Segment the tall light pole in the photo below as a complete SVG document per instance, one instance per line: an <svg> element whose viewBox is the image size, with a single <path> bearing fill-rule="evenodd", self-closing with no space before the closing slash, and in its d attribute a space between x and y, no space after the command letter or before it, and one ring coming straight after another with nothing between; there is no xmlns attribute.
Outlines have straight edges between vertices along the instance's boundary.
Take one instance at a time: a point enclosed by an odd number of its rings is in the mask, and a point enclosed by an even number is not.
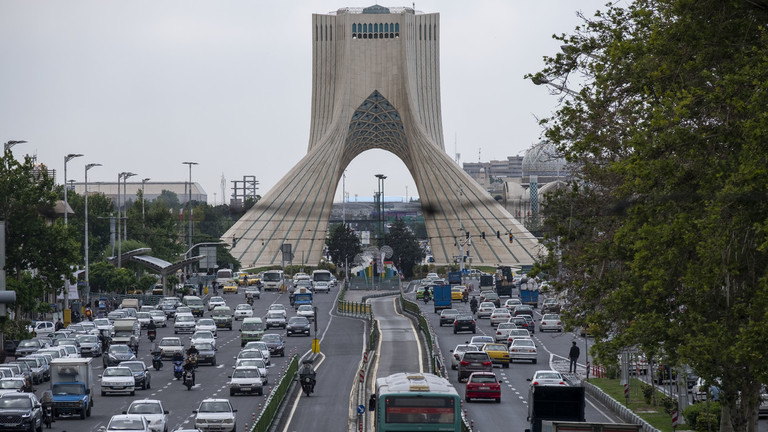
<svg viewBox="0 0 768 432"><path fill-rule="evenodd" d="M118 246L117 263L117 267L121 269L121 238L122 240L121 231L121 212L120 187L122 178L125 172L118 173L117 190L117 240Z"/></svg>
<svg viewBox="0 0 768 432"><path fill-rule="evenodd" d="M4 143L4 152L6 152L11 149L14 145L19 144L25 143L28 141L22 140L11 140Z"/></svg>
<svg viewBox="0 0 768 432"><path fill-rule="evenodd" d="M343 173L342 192L342 216L343 226L346 226L345 211L346 191L345 187L346 173L346 169Z"/></svg>
<svg viewBox="0 0 768 432"><path fill-rule="evenodd" d="M192 247L192 232L193 228L192 215L191 196L192 182L192 166L199 164L196 162L192 162L188 161L181 163L188 165L189 169L189 176L188 199L186 204L188 211L189 224L188 239L188 243L190 250ZM189 266L187 269L187 281L189 276Z"/></svg>
<svg viewBox="0 0 768 432"><path fill-rule="evenodd" d="M149 178L145 178L143 179L142 180L142 197L141 195L142 201L142 225L144 228L145 208L145 183L151 179Z"/></svg>
<svg viewBox="0 0 768 432"><path fill-rule="evenodd" d="M64 214L64 222L66 226L68 222L68 205L67 192L68 187L67 182L67 164L70 160L74 158L83 156L83 154L67 154L64 159L64 196L65 205Z"/></svg>
<svg viewBox="0 0 768 432"><path fill-rule="evenodd" d="M125 208L124 209L124 220L123 239L127 241L127 192L126 194L127 180L128 178L136 175L138 175L134 173L128 172L124 174L123 187L123 200Z"/></svg>
<svg viewBox="0 0 768 432"><path fill-rule="evenodd" d="M377 174L374 176L378 178L379 198L379 208L377 209L379 226L379 245L380 247L383 243L384 232L383 227L383 191L384 181L388 176L381 174Z"/></svg>
<svg viewBox="0 0 768 432"><path fill-rule="evenodd" d="M85 282L87 295L88 297L90 292L89 277L89 240L88 217L88 172L92 167L101 166L101 164L95 163L85 165L85 193L84 197L85 201L84 205L85 229L84 253L85 257ZM65 291L65 296L68 296L68 290Z"/></svg>

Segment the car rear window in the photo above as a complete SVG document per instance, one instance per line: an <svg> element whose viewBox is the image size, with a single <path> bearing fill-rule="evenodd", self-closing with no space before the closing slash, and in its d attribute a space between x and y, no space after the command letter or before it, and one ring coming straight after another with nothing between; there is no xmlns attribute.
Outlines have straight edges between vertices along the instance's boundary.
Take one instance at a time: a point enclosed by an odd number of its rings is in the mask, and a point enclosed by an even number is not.
<svg viewBox="0 0 768 432"><path fill-rule="evenodd" d="M481 361L489 361L490 358L488 354L483 352L466 352L464 355L464 360Z"/></svg>

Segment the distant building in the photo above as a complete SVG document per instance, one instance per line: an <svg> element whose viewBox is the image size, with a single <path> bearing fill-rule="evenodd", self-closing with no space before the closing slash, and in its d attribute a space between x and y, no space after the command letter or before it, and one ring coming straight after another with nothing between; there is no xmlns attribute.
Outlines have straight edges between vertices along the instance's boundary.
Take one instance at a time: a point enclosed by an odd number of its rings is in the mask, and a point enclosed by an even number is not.
<svg viewBox="0 0 768 432"><path fill-rule="evenodd" d="M189 198L189 182L152 182L148 181L144 183L140 182L128 182L120 185L120 194L123 195L123 187L125 187L125 194L124 198L128 202L136 201L139 192L144 188L144 196L147 201L153 201L159 197L163 191L175 192L181 204L185 204ZM88 181L88 190L89 194L102 193L116 204L118 195L117 182L92 182ZM198 183L193 181L191 191L191 200L199 202L207 202L207 194ZM84 183L75 182L70 189L80 194L84 194L85 190Z"/></svg>

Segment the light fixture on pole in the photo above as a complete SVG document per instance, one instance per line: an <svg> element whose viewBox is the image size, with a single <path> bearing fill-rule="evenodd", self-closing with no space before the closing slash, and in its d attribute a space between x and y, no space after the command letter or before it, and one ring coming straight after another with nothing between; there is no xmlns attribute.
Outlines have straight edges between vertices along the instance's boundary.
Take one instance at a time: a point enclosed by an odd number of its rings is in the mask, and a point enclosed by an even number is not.
<svg viewBox="0 0 768 432"><path fill-rule="evenodd" d="M378 196L379 196L377 214L378 212L378 219L379 241L379 245L383 244L384 235L383 222L383 191L384 181L388 176L381 174L376 174L375 176L378 180L378 189L379 187Z"/></svg>
<svg viewBox="0 0 768 432"><path fill-rule="evenodd" d="M19 144L25 143L28 141L22 140L11 140L4 143L4 152L5 152L11 149L14 145Z"/></svg>
<svg viewBox="0 0 768 432"><path fill-rule="evenodd" d="M192 232L193 228L192 215L192 208L191 203L192 195L191 191L192 187L192 166L199 164L196 162L185 161L181 163L189 166L189 176L188 199L186 205L188 212L189 225L188 238L188 244L191 250L192 246ZM187 278L189 274L189 266L187 269Z"/></svg>
<svg viewBox="0 0 768 432"><path fill-rule="evenodd" d="M68 187L67 182L67 164L70 160L74 158L83 156L83 154L69 154L65 156L64 161L64 199L65 203L64 214L64 222L66 226L68 222L68 204L67 191Z"/></svg>
<svg viewBox="0 0 768 432"><path fill-rule="evenodd" d="M116 220L117 224L117 242L118 246L117 261L117 267L121 269L121 238L122 240L121 231L122 226L121 221L121 199L120 187L122 178L125 172L118 173L117 190L117 216Z"/></svg>
<svg viewBox="0 0 768 432"><path fill-rule="evenodd" d="M151 179L149 178L145 178L143 179L142 180L142 196L141 194L142 202L142 225L144 228L145 208L145 183Z"/></svg>
<svg viewBox="0 0 768 432"><path fill-rule="evenodd" d="M123 182L123 193L124 215L123 238L125 240L127 240L127 192L126 194L127 180L128 178L136 175L138 175L134 173L128 172L124 173Z"/></svg>
<svg viewBox="0 0 768 432"><path fill-rule="evenodd" d="M90 291L89 278L89 240L88 217L88 172L92 167L101 166L101 164L95 163L85 165L84 197L84 211L85 239L84 244L85 266L85 275L86 295L89 295ZM68 290L64 292L68 296Z"/></svg>

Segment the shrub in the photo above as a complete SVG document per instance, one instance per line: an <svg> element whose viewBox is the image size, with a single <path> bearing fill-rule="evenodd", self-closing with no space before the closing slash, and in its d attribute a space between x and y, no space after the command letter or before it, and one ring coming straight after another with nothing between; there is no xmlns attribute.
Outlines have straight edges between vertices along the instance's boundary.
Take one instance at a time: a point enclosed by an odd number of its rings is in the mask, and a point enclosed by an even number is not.
<svg viewBox="0 0 768 432"><path fill-rule="evenodd" d="M604 370L605 374L608 379L619 379L621 375L621 370L619 365L617 364L610 364L606 366L605 365Z"/></svg>
<svg viewBox="0 0 768 432"><path fill-rule="evenodd" d="M654 388L650 384L644 383L641 384L641 389L643 396L643 398L646 404L649 405L652 403L653 397Z"/></svg>
<svg viewBox="0 0 768 432"><path fill-rule="evenodd" d="M671 415L673 411L677 410L678 404L677 399L666 395L660 396L659 402L664 409L665 413Z"/></svg>
<svg viewBox="0 0 768 432"><path fill-rule="evenodd" d="M688 424L695 430L701 432L706 432L708 419L711 430L718 430L719 428L722 406L717 402L711 402L709 408L709 413L707 413L707 407L705 403L697 403L686 407L683 411L683 416L687 424Z"/></svg>

